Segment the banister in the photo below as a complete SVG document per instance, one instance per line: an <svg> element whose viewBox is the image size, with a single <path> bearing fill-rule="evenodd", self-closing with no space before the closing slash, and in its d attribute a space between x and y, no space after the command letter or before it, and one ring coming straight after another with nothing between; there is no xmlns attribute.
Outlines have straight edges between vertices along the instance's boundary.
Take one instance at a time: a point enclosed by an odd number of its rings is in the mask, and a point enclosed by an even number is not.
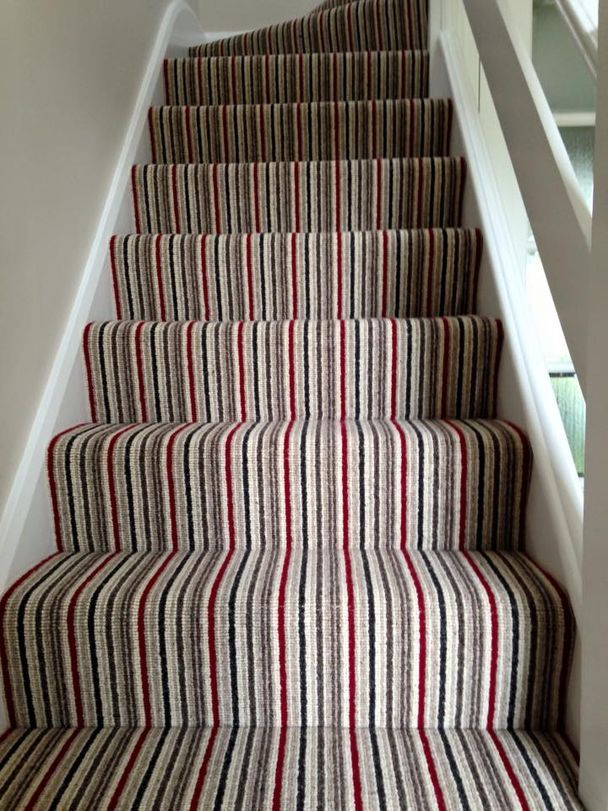
<svg viewBox="0 0 608 811"><path fill-rule="evenodd" d="M597 78L598 38L597 8L592 0L556 0L556 5L568 27L580 51L593 78Z"/></svg>
<svg viewBox="0 0 608 811"><path fill-rule="evenodd" d="M511 30L504 16L498 0L463 0L464 5L508 149L518 183L581 387L584 393L586 374L588 285L590 269L591 231L591 216L529 55L517 33Z"/></svg>

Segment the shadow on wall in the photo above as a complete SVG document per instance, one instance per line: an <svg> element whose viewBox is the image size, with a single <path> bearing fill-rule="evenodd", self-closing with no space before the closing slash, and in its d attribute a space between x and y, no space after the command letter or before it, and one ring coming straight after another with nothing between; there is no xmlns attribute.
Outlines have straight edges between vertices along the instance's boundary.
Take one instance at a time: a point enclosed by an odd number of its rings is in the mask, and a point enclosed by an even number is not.
<svg viewBox="0 0 608 811"><path fill-rule="evenodd" d="M246 30L291 19L306 14L320 4L321 0L246 0L223 0L219 3L215 0L191 0L193 6L199 15L203 29L210 32L234 32Z"/></svg>

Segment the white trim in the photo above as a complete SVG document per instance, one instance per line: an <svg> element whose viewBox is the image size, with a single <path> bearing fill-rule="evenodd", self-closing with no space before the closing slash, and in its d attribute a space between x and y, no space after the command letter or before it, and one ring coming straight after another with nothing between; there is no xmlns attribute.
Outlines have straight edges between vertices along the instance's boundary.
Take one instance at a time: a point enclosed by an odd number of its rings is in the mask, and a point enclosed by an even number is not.
<svg viewBox="0 0 608 811"><path fill-rule="evenodd" d="M440 71L439 58L444 60L444 78L454 101L456 137L460 136L467 160L470 187L466 193L474 197L474 215L479 220L466 225L480 224L484 235L485 268L491 273L497 306L505 328L505 358L510 364L509 392L505 392L505 382L501 383L502 399L513 403L515 394L521 408L523 423L530 436L534 452L534 466L538 495L528 514L530 551L553 572L558 572L568 591L576 615L580 614L583 498L579 482L537 337L529 318L517 253L509 228L509 216L505 209L493 166L479 121L479 115L468 89L467 79L448 34L439 35L439 48L435 51L433 71L436 77ZM507 377L503 370L502 381Z"/></svg>
<svg viewBox="0 0 608 811"><path fill-rule="evenodd" d="M114 311L107 264L108 240L116 230L132 229L129 181L131 165L137 160L149 159L146 131L147 110L162 91L162 60L168 51L183 53L184 41L200 28L199 20L185 0L172 0L162 17L156 37L151 49L120 153L74 301L56 354L10 491L0 521L0 593L15 576L44 555L52 552L54 548L49 501L46 496L45 454L48 444L53 435L64 427L89 418L80 357L81 337L84 325L91 319L112 317ZM204 35L201 30L196 41L201 41Z"/></svg>
<svg viewBox="0 0 608 811"><path fill-rule="evenodd" d="M596 119L596 115L594 111L554 111L553 114L557 127L595 127Z"/></svg>

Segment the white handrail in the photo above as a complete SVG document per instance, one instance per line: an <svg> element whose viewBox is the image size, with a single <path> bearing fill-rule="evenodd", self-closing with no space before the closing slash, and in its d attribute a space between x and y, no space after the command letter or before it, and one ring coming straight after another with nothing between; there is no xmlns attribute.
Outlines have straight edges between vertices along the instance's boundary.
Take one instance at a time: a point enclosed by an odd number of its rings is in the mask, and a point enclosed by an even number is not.
<svg viewBox="0 0 608 811"><path fill-rule="evenodd" d="M592 0L556 0L556 4L574 39L580 51L584 58L588 68L593 77L597 79L598 43L598 20L597 16L598 4Z"/></svg>
<svg viewBox="0 0 608 811"><path fill-rule="evenodd" d="M586 368L588 284L590 268L591 230L591 216L530 57L517 32L510 29L498 0L463 0L487 81L508 148L518 183L581 387L585 392Z"/></svg>

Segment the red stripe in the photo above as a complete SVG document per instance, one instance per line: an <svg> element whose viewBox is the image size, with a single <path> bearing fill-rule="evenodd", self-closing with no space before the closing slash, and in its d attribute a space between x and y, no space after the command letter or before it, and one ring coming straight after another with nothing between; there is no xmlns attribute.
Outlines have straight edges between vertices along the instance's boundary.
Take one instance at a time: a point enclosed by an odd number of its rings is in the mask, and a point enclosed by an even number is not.
<svg viewBox="0 0 608 811"><path fill-rule="evenodd" d="M189 807L191 811L198 811L200 799L205 780L208 767L218 730L218 726L213 726L210 731L209 739L208 739L200 769L199 770L192 798Z"/></svg>
<svg viewBox="0 0 608 811"><path fill-rule="evenodd" d="M35 807L48 783L55 773L60 764L63 760L76 739L82 730L76 728L64 744L61 749L46 770L35 791L31 796L27 803L23 808L23 811L32 811Z"/></svg>
<svg viewBox="0 0 608 811"><path fill-rule="evenodd" d="M117 319L122 319L122 311L119 293L117 270L116 264L115 249L117 236L113 235L110 240L109 250L113 288L114 300Z"/></svg>
<svg viewBox="0 0 608 811"><path fill-rule="evenodd" d="M496 600L492 589L473 558L468 551L463 551L463 554L479 580L487 596L490 608L491 626L491 649L490 668L488 692L488 713L486 727L489 731L493 728L496 705L496 687L498 660L498 624Z"/></svg>
<svg viewBox="0 0 608 811"><path fill-rule="evenodd" d="M133 426L127 425L113 435L109 443L107 454L109 497L110 495L111 508L112 528L114 540L114 548L116 552L121 551L122 547L120 537L120 525L118 513L118 506L116 496L116 486L114 474L114 450L118 439ZM123 484L121 481L121 488Z"/></svg>
<svg viewBox="0 0 608 811"><path fill-rule="evenodd" d="M334 79L332 88L333 92L333 102L337 101L339 96L338 89L337 59L337 54L333 52L332 56L332 60L333 76Z"/></svg>
<svg viewBox="0 0 608 811"><path fill-rule="evenodd" d="M489 733L503 764L511 782L523 811L529 811L529 806L524 793L521 783L517 777L505 750L494 730L490 728Z"/></svg>
<svg viewBox="0 0 608 811"><path fill-rule="evenodd" d="M55 435L49 444L47 451L47 471L52 507L56 546L59 552L63 552L64 550L61 527L61 518L59 506L59 500L54 472L54 454L56 446L61 437L86 423L81 423L75 426L72 426Z"/></svg>
<svg viewBox="0 0 608 811"><path fill-rule="evenodd" d="M382 233L382 261L383 279L382 298L381 313L382 317L387 317L388 283L388 233L384 230ZM398 302L395 301L395 311L394 315L398 316Z"/></svg>
<svg viewBox="0 0 608 811"><path fill-rule="evenodd" d="M4 688L4 692L7 711L10 727L16 727L17 723L15 711L13 691L11 685L6 635L4 632L4 624L7 605L11 597L26 580L31 577L46 564L60 554L60 551L49 555L28 570L10 586L0 599L0 658Z"/></svg>
<svg viewBox="0 0 608 811"><path fill-rule="evenodd" d="M88 574L71 596L68 607L66 620L68 635L68 644L70 656L70 665L72 681L72 687L75 705L77 726L84 727L84 716L79 672L75 614L78 599L88 584L114 559L114 555L108 555L104 560Z"/></svg>
<svg viewBox="0 0 608 811"><path fill-rule="evenodd" d="M298 102L296 105L296 135L297 141L296 160L299 161L303 160L303 140L302 127L301 104ZM298 199L298 196L295 198Z"/></svg>
<svg viewBox="0 0 608 811"><path fill-rule="evenodd" d="M201 249L200 253L201 261L201 283L203 298L203 320L209 320L209 305L208 290L207 269L206 252L207 234L201 236Z"/></svg>
<svg viewBox="0 0 608 811"><path fill-rule="evenodd" d="M464 433L461 429L458 424L450 420L446 420L447 424L451 426L459 438L461 453L460 499L459 544L459 549L463 551L466 547L466 532L468 513L467 485L468 481L468 450Z"/></svg>
<svg viewBox="0 0 608 811"><path fill-rule="evenodd" d="M219 724L219 710L218 671L215 632L215 609L218 592L223 578L234 552L235 542L232 468L232 444L234 436L240 425L236 423L231 429L226 439L225 458L225 473L227 526L229 537L229 544L226 555L217 573L211 588L208 607L208 637L209 657L212 722L213 727Z"/></svg>
<svg viewBox="0 0 608 811"><path fill-rule="evenodd" d="M437 772L431 748L426 734L424 729L420 729L419 733L423 748L428 769L436 799L437 807L440 811L446 811L446 806L441 786Z"/></svg>
<svg viewBox="0 0 608 811"><path fill-rule="evenodd" d="M174 163L171 167L172 188L173 196L175 231L179 234L181 230L179 208L179 204L177 188L177 168Z"/></svg>
<svg viewBox="0 0 608 811"><path fill-rule="evenodd" d="M297 262L297 237L294 232L291 237L291 249L292 271L292 319L298 319L298 285Z"/></svg>
<svg viewBox="0 0 608 811"><path fill-rule="evenodd" d="M166 320L165 298L164 293L164 288L162 276L161 261L161 255L160 248L162 239L162 235L157 235L155 239L155 253L156 273L157 279L160 310L160 316L162 321ZM118 317L120 320L120 315Z"/></svg>
<svg viewBox="0 0 608 811"><path fill-rule="evenodd" d="M134 766L138 756L146 738L150 732L150 728L144 728L141 733L132 751L128 761L124 768L119 782L113 794L107 807L107 811L113 811L117 808L125 787L130 775L134 770Z"/></svg>
<svg viewBox="0 0 608 811"><path fill-rule="evenodd" d="M520 494L518 522L519 526L517 533L518 543L518 549L524 549L525 544L526 526L526 512L529 493L529 488L532 470L532 452L527 434L517 425L509 421L503 421L519 436L522 446L523 455L522 476L522 486Z"/></svg>
<svg viewBox="0 0 608 811"><path fill-rule="evenodd" d="M138 167L133 164L131 172L131 186L135 225L135 229L136 233L142 233L140 218L139 206L137 188L138 187L137 178Z"/></svg>
<svg viewBox="0 0 608 811"><path fill-rule="evenodd" d="M460 226L462 217L463 203L464 192L467 170L466 160L464 158L460 158L458 162L459 163L462 177L461 178L460 190L458 204L458 208L456 214L456 220L455 225Z"/></svg>
<svg viewBox="0 0 608 811"><path fill-rule="evenodd" d="M198 419L198 413L196 391L194 371L194 362L193 353L192 334L195 322L191 321L187 324L186 331L186 357L188 369L188 375L190 398L190 404L191 420L195 423Z"/></svg>
<svg viewBox="0 0 608 811"><path fill-rule="evenodd" d="M286 590L293 542L292 531L289 449L290 438L294 422L290 421L285 432L283 460L286 547L281 576L278 598L278 633L280 710L281 723L280 727L273 799L273 811L280 811L281 805L282 779L284 766L287 728L288 724L288 700L287 689L288 681L286 663L286 646L285 616ZM290 323L290 356L292 353L292 332L293 322ZM295 415L292 407L292 420ZM292 368L290 363L290 374Z"/></svg>
<svg viewBox="0 0 608 811"><path fill-rule="evenodd" d="M254 295L251 245L252 235L248 233L245 240L246 252L247 291L248 301L248 317L250 321L254 321Z"/></svg>
<svg viewBox="0 0 608 811"><path fill-rule="evenodd" d="M143 366L143 352L141 335L145 322L141 320L136 327L134 337L136 360L137 373L139 393L141 417L141 422L147 422L148 418Z"/></svg>
<svg viewBox="0 0 608 811"><path fill-rule="evenodd" d="M97 422L97 411L94 390L94 384L92 372L92 368L89 343L90 339L90 333L93 326L93 322L89 322L84 328L83 341L83 349L86 373L89 404L92 422Z"/></svg>

